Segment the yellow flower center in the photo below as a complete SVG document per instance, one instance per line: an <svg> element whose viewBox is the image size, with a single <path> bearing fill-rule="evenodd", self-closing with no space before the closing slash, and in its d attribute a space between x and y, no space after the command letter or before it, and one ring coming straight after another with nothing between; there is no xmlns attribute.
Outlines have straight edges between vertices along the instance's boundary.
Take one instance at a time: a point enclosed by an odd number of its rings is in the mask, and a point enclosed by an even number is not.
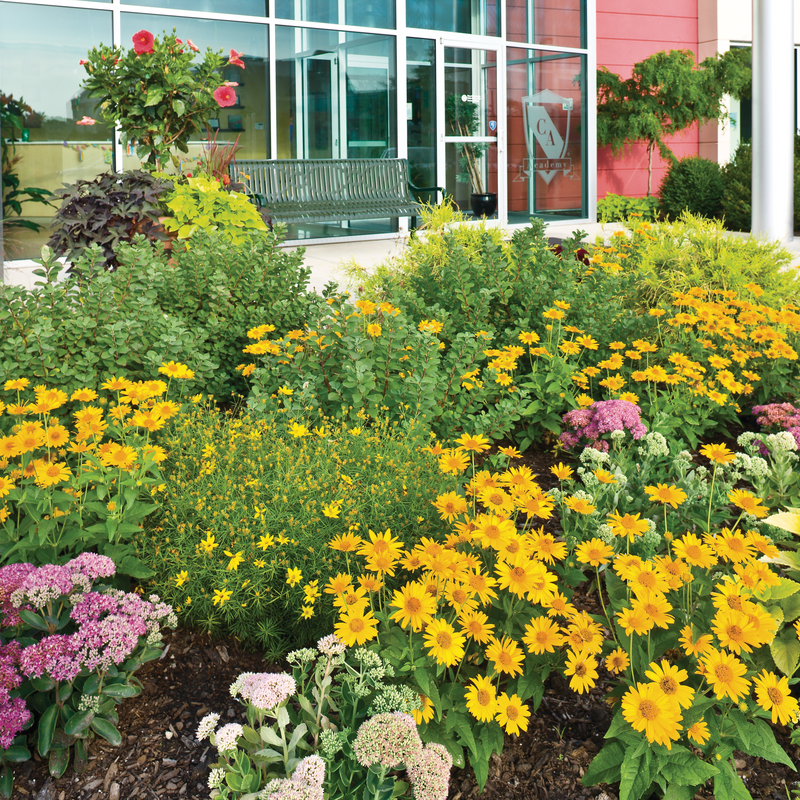
<svg viewBox="0 0 800 800"><path fill-rule="evenodd" d="M579 663L575 665L574 675L577 677L583 677L586 675L587 671L586 665L583 663Z"/></svg>
<svg viewBox="0 0 800 800"><path fill-rule="evenodd" d="M514 722L518 718L519 714L519 710L516 706L509 705L506 710L506 715L509 720Z"/></svg>
<svg viewBox="0 0 800 800"><path fill-rule="evenodd" d="M421 608L421 603L418 597L412 597L407 599L406 604L406 610L411 613L414 614L419 612Z"/></svg>
<svg viewBox="0 0 800 800"><path fill-rule="evenodd" d="M360 618L357 618L350 621L349 629L354 633L359 633L363 631L365 627L364 621Z"/></svg>
<svg viewBox="0 0 800 800"><path fill-rule="evenodd" d="M491 694L486 690L478 690L476 697L478 704L482 706L486 706L490 705L491 701Z"/></svg>

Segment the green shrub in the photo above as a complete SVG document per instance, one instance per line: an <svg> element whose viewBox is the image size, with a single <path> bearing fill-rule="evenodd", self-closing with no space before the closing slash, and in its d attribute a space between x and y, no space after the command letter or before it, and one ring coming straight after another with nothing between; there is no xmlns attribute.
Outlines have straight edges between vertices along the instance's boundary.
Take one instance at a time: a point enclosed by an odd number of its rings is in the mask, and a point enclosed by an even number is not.
<svg viewBox="0 0 800 800"><path fill-rule="evenodd" d="M732 230L749 232L751 228L752 208L752 147L750 142L741 142L732 159L722 170L724 187L722 209L726 227ZM796 136L794 147L794 231L800 230L800 136Z"/></svg>
<svg viewBox="0 0 800 800"><path fill-rule="evenodd" d="M57 191L56 195L61 198L61 205L54 215L53 224L54 231L48 243L58 256L68 255L73 263L94 243L101 248L104 258L102 268L113 269L117 263L115 253L121 242L129 242L138 233L153 239L165 241L170 238L158 222L164 214L161 203L174 184L170 181L141 170L122 173L104 173L91 180L80 180Z"/></svg>
<svg viewBox="0 0 800 800"><path fill-rule="evenodd" d="M443 487L452 488L454 480L442 475L434 458L422 448L430 441L425 427L382 424L364 429L324 422L311 435L295 438L287 431L288 415L274 411L266 415L244 414L238 418L197 406L181 422L164 431L161 442L171 455L162 466L165 483L161 515L153 515L150 530L138 539L138 555L156 573L147 590L158 591L165 600L174 604L182 621L218 634L232 633L275 654L331 631L333 620L329 602L306 621L300 617L302 605L315 605L304 588L314 580L320 594L331 577L348 570L348 554L328 549L328 541L351 530L368 538L368 532L389 530L409 544L440 531L442 524L432 503ZM288 568L300 568L303 580L294 585L287 584Z"/></svg>
<svg viewBox="0 0 800 800"><path fill-rule="evenodd" d="M763 290L762 303L777 308L800 297L800 283L796 269L789 267L793 256L776 242L763 241L726 234L721 221L702 218L685 212L678 220L645 226L635 223L626 224L627 237L614 242L624 259L617 262L636 276L627 302L634 307L651 307L670 300L673 292L684 292L694 288L709 290L731 290L747 295L746 284L757 283ZM597 239L597 253L606 250L606 240ZM606 258L613 261L618 256L607 253Z"/></svg>
<svg viewBox="0 0 800 800"><path fill-rule="evenodd" d="M661 211L669 218L676 219L684 210L700 216L715 218L721 215L724 186L720 166L716 162L697 156L690 156L674 163L670 166L663 179L659 190Z"/></svg>
<svg viewBox="0 0 800 800"><path fill-rule="evenodd" d="M370 301L358 301L353 305L334 297L308 322L309 330L290 332L288 336L264 339L272 326L264 325L247 333L259 340L245 349L250 355L263 356L263 367L253 372L253 386L247 403L255 410L269 409L274 397L282 397L290 413L298 417L341 417L357 424L365 418L376 419L386 415L393 420L413 420L431 427L440 437L448 436L458 430L477 430L496 440L510 431L526 398L501 375L504 369L489 362L491 335L484 330L453 333L447 341L439 341L444 329L438 320L423 320L417 326L402 310L387 303L378 305Z"/></svg>
<svg viewBox="0 0 800 800"><path fill-rule="evenodd" d="M30 291L20 286L0 285L0 381L27 377L33 384L44 383L70 393L80 388L98 386L110 375L136 380L150 380L163 362L173 360L187 363L195 371L199 387L211 378L216 365L206 355L205 331L187 326L179 317L165 314L158 302L159 287L164 281L163 270L153 266L135 267L123 262L114 273L103 271L104 253L96 243L75 261L73 274L66 281L59 280L62 267L48 247L43 248L42 269L34 273L44 278ZM141 236L131 250L150 251L150 246Z"/></svg>
<svg viewBox="0 0 800 800"><path fill-rule="evenodd" d="M605 197L598 200L597 205L598 220L602 223L622 222L633 216L645 221L654 221L658 220L659 200L655 197L631 197L609 193Z"/></svg>
<svg viewBox="0 0 800 800"><path fill-rule="evenodd" d="M281 240L277 234L267 231L244 236L234 245L223 233L199 231L192 237L192 249L173 251L172 255L155 248L122 246L118 259L133 271L144 269L158 271L155 300L163 312L202 336L204 354L218 367L200 388L222 400L232 393L246 393L247 385L236 369L243 361L242 349L248 344L246 331L269 320L282 334L302 326L322 300L307 288L310 268L303 266L303 250L289 252L279 248Z"/></svg>

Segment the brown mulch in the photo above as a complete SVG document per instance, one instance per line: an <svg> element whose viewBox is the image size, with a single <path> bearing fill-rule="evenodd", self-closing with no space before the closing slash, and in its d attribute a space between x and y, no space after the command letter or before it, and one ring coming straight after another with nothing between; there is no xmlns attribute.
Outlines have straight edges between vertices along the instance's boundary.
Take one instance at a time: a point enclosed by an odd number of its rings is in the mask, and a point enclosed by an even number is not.
<svg viewBox="0 0 800 800"><path fill-rule="evenodd" d="M219 713L224 721L244 721L242 706L230 697L229 686L240 673L274 670L259 654L244 650L235 639L211 640L208 636L182 629L165 635L166 651L161 659L145 665L137 674L144 686L143 694L118 706L123 743L118 749L98 738L91 744L87 771L77 776L70 767L60 780L49 777L46 761L38 757L15 768L14 798L25 800L119 800L175 798L198 800L208 798L207 777L217 754L207 741L196 741L197 722L207 713ZM543 701L522 736L507 736L502 754L492 756L488 782L480 794L471 769L452 770L449 800L568 800L583 798L617 800L616 787L603 786L585 787L580 782L595 754L603 747L605 734L611 719L611 709L603 702L607 688L602 681L587 695L576 695L559 674L548 678ZM735 765L755 800L787 800L787 788L796 786L797 775L786 767L737 753ZM546 489L556 483L548 471L554 459L549 451L542 449L527 452L523 460ZM789 730L778 726L776 736L796 764L800 764L800 749L789 744ZM596 595L582 596L576 603L592 613L599 612ZM714 800L710 787L696 795L704 800Z"/></svg>

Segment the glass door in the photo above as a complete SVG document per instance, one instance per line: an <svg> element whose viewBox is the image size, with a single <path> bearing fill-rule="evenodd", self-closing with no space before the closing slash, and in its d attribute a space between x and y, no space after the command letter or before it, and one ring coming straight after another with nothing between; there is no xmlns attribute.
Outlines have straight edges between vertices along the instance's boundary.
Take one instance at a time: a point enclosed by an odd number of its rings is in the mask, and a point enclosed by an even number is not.
<svg viewBox="0 0 800 800"><path fill-rule="evenodd" d="M468 214L496 216L498 187L498 54L496 49L468 47L457 41L441 40L439 44L440 57L437 61L439 68L440 125L439 130L439 183L461 211ZM482 206L475 205L475 198L482 195L492 195Z"/></svg>

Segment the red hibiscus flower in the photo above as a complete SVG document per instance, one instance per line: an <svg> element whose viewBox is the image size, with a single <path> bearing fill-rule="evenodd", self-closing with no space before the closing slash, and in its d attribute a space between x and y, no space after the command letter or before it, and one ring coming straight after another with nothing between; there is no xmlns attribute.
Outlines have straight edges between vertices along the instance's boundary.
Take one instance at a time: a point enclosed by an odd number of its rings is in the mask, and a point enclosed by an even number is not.
<svg viewBox="0 0 800 800"><path fill-rule="evenodd" d="M149 54L153 52L154 35L148 31L142 29L131 38L134 44L134 50L136 54Z"/></svg>
<svg viewBox="0 0 800 800"><path fill-rule="evenodd" d="M77 125L88 126L96 124L96 120L85 115L82 119L76 122Z"/></svg>
<svg viewBox="0 0 800 800"><path fill-rule="evenodd" d="M231 87L225 86L220 86L214 91L213 95L220 107L226 107L235 105L237 100L236 93Z"/></svg>
<svg viewBox="0 0 800 800"><path fill-rule="evenodd" d="M199 48L195 45L191 39L187 39L187 43L190 49L195 52L199 52Z"/></svg>
<svg viewBox="0 0 800 800"><path fill-rule="evenodd" d="M79 61L79 65L82 66L87 64L90 62L87 60L82 59L80 60Z"/></svg>
<svg viewBox="0 0 800 800"><path fill-rule="evenodd" d="M241 59L242 53L232 49L230 49L229 64L243 68L245 68L245 64Z"/></svg>

